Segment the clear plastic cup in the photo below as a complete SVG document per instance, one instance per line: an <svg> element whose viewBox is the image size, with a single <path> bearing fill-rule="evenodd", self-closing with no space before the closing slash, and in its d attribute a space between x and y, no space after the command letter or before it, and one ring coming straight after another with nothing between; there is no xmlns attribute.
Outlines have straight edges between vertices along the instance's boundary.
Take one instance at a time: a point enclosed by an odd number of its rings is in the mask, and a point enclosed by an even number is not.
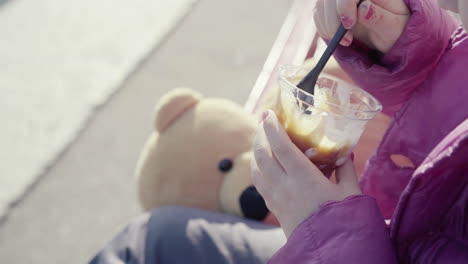
<svg viewBox="0 0 468 264"><path fill-rule="evenodd" d="M279 86L273 110L294 144L329 178L335 168L343 164L348 158L363 132L368 121L373 118L382 108L380 102L368 93L354 85L348 83L335 77L325 74L319 76L313 95L305 92L295 85L307 74L308 70L304 68L293 66L282 66L280 71Z"/></svg>

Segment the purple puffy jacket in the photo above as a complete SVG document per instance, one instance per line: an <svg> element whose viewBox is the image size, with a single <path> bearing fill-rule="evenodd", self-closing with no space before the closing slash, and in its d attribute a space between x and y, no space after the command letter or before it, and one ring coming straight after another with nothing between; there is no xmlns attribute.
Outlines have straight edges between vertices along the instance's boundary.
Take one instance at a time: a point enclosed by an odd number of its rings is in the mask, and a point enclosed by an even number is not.
<svg viewBox="0 0 468 264"><path fill-rule="evenodd" d="M364 195L349 197L343 201L325 203L297 227L286 243L271 259L269 263L320 263L326 264L349 263L371 264L378 263L468 263L468 36L447 13L441 10L433 0L406 0L412 14L404 32L391 50L376 63L363 51L356 48L338 48L336 58L346 72L362 87L378 98L384 106L384 112L391 115L393 119L376 152L370 159L360 182ZM398 167L389 157L394 154L404 155L412 161L416 168ZM390 220L391 224L387 226L384 220Z"/></svg>

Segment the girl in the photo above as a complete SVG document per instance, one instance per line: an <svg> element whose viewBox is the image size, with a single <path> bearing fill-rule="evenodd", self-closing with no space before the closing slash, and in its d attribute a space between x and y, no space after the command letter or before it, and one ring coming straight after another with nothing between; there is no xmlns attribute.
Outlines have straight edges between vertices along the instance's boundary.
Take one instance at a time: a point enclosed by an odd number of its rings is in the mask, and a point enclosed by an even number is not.
<svg viewBox="0 0 468 264"><path fill-rule="evenodd" d="M288 239L286 244L271 258L270 263L468 263L468 106L468 36L449 14L441 10L433 0L366 0L357 7L357 0L318 0L315 19L320 35L326 39L331 38L340 22L349 29L336 52L336 59L358 85L378 98L384 106L384 112L393 119L376 152L370 159L359 186L351 159L337 170L337 184L330 182L291 142L272 111L266 111L259 126L255 143L255 160L252 171L254 183L270 209L277 217ZM468 26L468 0L441 0L443 7L459 13L464 26ZM402 157L409 161L410 166L399 166L394 157Z"/></svg>

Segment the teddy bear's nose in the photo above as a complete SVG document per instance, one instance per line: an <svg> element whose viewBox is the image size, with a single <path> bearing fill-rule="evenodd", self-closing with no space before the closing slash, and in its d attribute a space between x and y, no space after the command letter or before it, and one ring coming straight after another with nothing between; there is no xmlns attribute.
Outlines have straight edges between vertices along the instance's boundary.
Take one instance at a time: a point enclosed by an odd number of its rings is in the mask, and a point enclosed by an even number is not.
<svg viewBox="0 0 468 264"><path fill-rule="evenodd" d="M243 215L248 218L257 220L261 221L265 219L269 212L268 208L267 208L264 200L253 185L245 189L242 193L240 197L240 204L242 211Z"/></svg>

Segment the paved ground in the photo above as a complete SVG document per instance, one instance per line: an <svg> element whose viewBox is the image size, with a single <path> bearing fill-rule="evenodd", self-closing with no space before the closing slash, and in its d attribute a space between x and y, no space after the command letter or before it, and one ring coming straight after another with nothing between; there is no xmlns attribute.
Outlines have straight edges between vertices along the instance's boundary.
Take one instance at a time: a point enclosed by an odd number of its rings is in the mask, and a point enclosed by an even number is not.
<svg viewBox="0 0 468 264"><path fill-rule="evenodd" d="M238 0L234 1L200 0L200 2L183 22L160 47L156 49L143 65L134 72L105 106L99 110L79 137L31 190L25 198L0 226L0 263L84 263L132 217L139 212L136 200L133 171L139 152L151 128L151 117L152 107L161 95L176 86L190 86L209 96L223 96L240 103L244 102L268 54L292 1L288 0L265 1Z"/></svg>

